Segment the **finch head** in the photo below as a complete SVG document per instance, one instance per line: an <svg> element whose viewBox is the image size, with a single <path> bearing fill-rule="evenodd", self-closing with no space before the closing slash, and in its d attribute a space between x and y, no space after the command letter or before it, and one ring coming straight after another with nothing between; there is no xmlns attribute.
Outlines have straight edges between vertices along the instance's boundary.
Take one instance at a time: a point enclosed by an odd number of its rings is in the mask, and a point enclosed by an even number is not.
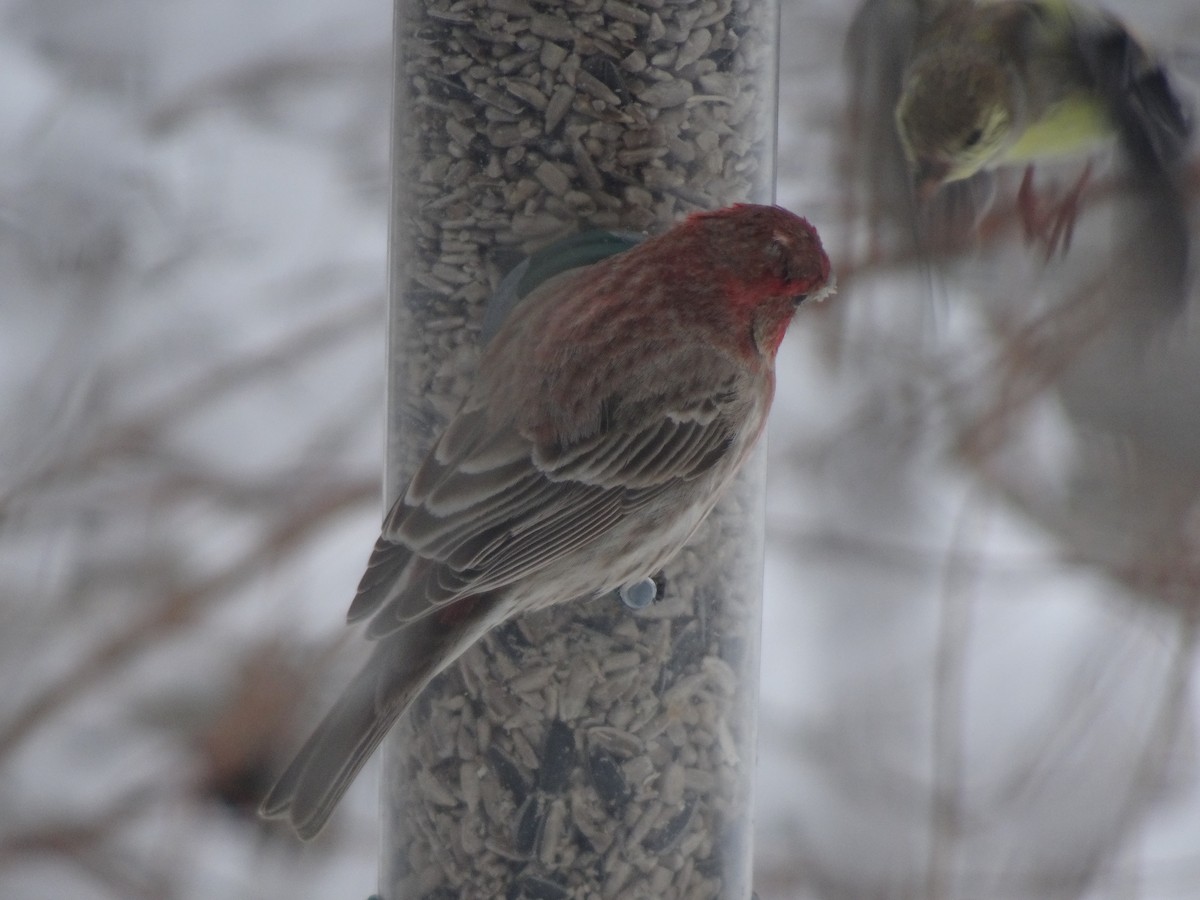
<svg viewBox="0 0 1200 900"><path fill-rule="evenodd" d="M912 172L916 190L921 199L928 199L944 183L965 179L994 164L1012 138L1012 109L1011 88L1002 67L955 52L935 53L914 66L907 79L895 112L898 133Z"/></svg>
<svg viewBox="0 0 1200 900"><path fill-rule="evenodd" d="M821 300L834 291L830 263L815 229L804 219L780 207L741 204L713 212L695 214L660 240L659 251L672 266L697 267L710 271L713 291L696 295L693 305L697 314L708 317L715 329L726 329L735 337L750 339L742 343L742 350L773 357L799 304L807 299Z"/></svg>

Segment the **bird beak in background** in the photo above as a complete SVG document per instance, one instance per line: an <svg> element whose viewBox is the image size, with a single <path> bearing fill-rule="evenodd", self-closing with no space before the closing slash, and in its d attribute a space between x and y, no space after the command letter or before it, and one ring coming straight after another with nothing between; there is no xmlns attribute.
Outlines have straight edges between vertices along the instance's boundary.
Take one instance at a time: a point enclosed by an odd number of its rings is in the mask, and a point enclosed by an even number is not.
<svg viewBox="0 0 1200 900"><path fill-rule="evenodd" d="M924 204L929 202L943 185L951 167L946 162L922 160L914 167L913 176L916 196L919 203Z"/></svg>

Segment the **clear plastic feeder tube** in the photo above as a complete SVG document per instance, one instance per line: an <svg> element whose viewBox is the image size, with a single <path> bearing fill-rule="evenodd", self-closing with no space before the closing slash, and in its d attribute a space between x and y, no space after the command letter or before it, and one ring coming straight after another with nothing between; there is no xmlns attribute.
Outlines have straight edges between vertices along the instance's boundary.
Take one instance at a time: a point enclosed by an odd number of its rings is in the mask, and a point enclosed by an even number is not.
<svg viewBox="0 0 1200 900"><path fill-rule="evenodd" d="M761 595L763 467L758 453L694 540L667 569L662 599L636 611L611 598L567 603L519 618L492 633L430 685L385 743L384 855L380 888L383 900L442 900L446 898L750 898L752 797ZM397 0L389 357L389 497L394 498L468 389L478 359L484 303L505 272L526 253L573 232L600 228L657 233L693 211L773 198L778 10L774 0L554 0Z"/></svg>

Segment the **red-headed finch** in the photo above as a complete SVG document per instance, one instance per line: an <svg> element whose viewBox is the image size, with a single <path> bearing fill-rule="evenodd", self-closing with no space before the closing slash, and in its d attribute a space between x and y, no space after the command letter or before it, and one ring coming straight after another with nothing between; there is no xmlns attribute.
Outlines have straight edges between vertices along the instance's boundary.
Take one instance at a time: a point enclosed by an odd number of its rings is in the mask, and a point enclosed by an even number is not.
<svg viewBox="0 0 1200 900"><path fill-rule="evenodd" d="M773 397L775 354L800 301L830 292L830 265L816 232L804 219L777 207L740 205L691 217L663 234L595 264L555 274L521 301L486 348L474 386L386 519L347 619L365 622L374 647L367 663L299 752L260 807L264 817L286 817L303 839L316 835L367 757L427 683L491 628L519 613L578 598L596 598L659 573L706 517L759 438Z"/></svg>

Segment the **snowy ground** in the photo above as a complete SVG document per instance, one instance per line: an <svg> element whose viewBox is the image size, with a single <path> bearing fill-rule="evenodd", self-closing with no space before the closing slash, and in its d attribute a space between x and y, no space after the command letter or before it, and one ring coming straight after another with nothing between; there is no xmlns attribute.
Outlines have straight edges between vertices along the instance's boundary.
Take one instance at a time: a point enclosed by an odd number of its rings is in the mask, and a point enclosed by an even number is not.
<svg viewBox="0 0 1200 900"><path fill-rule="evenodd" d="M330 835L308 848L251 816L289 717L304 716L348 669L338 626L380 519L390 4L360 0L2 0L0 17L0 551L0 810L0 897L364 898L375 889L375 773L357 783ZM1145 378L1079 379L1036 396L1005 452L984 466L957 445L1002 346L989 313L1070 286L1101 241L1084 230L1069 259L1043 272L1019 252L963 278L932 327L912 313L926 284L908 274L865 272L834 300L845 312L807 312L784 346L772 432L757 835L760 898L1186 898L1200 895L1200 804L1190 646L1177 609L1147 598L1195 596L1198 529L1194 377L1199 336L1194 314ZM839 197L832 164L840 85L836 64L850 5L792 2L784 8L779 201L811 217L837 253ZM1146 36L1182 51L1200 45L1200 12L1185 0L1145 8L1123 4ZM1146 524L1162 554L1144 560L1159 578L1139 588L1104 562L1129 549L1116 540Z"/></svg>

